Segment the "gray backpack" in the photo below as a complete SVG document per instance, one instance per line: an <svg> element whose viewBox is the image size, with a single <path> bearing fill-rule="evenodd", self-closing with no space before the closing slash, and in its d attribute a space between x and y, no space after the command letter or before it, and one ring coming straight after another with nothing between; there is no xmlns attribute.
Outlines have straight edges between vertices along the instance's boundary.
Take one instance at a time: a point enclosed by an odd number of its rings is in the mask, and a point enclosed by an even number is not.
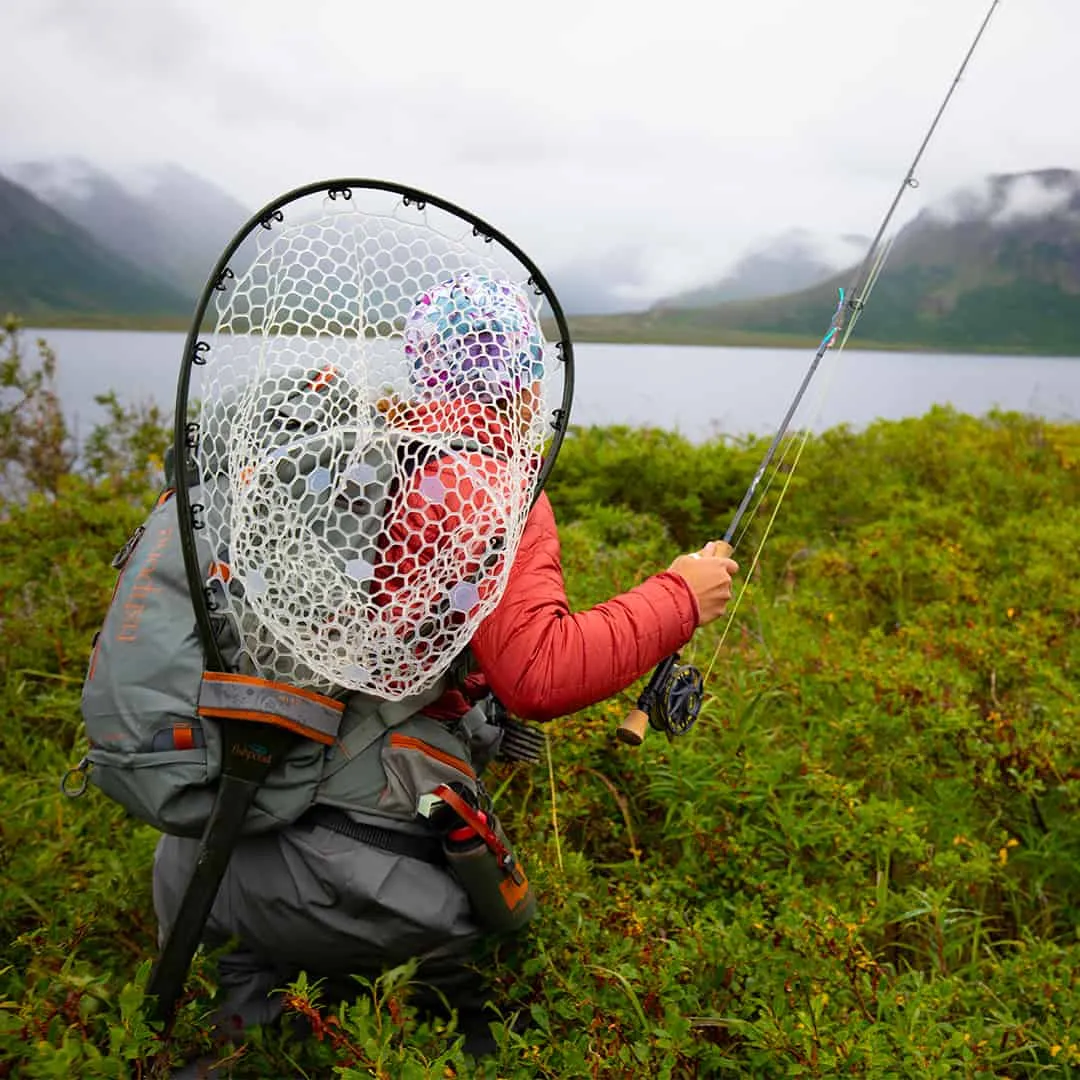
<svg viewBox="0 0 1080 1080"><path fill-rule="evenodd" d="M210 574L210 553L203 551L200 581L210 581L207 603L227 673L207 671L183 558L176 500L170 488L112 561L119 574L105 621L95 640L82 695L82 713L91 750L65 780L65 791L80 794L87 779L141 820L174 835L200 836L211 812L222 767L222 719L264 720L303 735L260 787L243 826L247 834L280 828L318 803L405 828L415 827L419 801L441 784L454 784L475 797L479 791L470 746L494 746L499 739L478 708L452 728L422 715L421 710L444 693L448 679L441 679L423 693L396 703L334 687L322 694L263 677L253 666L261 631L239 603L239 625L223 614L227 599L220 590L236 587ZM308 470L327 465L318 451L329 411L342 406L331 393L309 393L274 402L272 419L283 443L302 435L315 450L304 458ZM222 506L228 499L229 406L222 406L200 478L186 477L199 502ZM355 500L355 535L375 535L386 512L385 500ZM395 451L370 451L365 464L383 478L393 475L394 463L380 458ZM303 486L306 476L282 458L282 482ZM292 660L288 667L297 683L312 685L311 672ZM239 632L247 639L248 650L241 649Z"/></svg>
<svg viewBox="0 0 1080 1080"><path fill-rule="evenodd" d="M403 822L415 822L419 799L443 783L455 783L477 793L471 750L486 722L476 710L452 729L420 712L444 692L445 679L420 696L398 702L382 701L358 692L329 697L243 673L206 672L181 552L175 498L167 491L113 561L119 575L105 622L96 638L82 694L82 713L91 748L77 770L136 817L169 834L201 835L212 806L222 761L221 718L273 716L304 735L260 789L244 826L248 834L288 825L316 803ZM224 620L218 642L230 667L241 657Z"/></svg>

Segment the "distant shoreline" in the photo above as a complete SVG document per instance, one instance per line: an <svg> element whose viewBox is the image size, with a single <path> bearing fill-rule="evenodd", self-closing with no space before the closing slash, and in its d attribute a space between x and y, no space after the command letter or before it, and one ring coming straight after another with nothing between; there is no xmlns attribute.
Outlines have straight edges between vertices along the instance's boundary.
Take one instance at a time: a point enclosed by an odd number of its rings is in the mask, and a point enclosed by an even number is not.
<svg viewBox="0 0 1080 1080"><path fill-rule="evenodd" d="M782 349L813 350L820 346L821 336L734 330L720 327L712 328L695 327L684 330L667 326L652 329L647 327L621 328L617 325L596 325L600 318L606 321L609 317L570 316L567 320L573 341L577 343L597 343ZM1080 353L1063 353L1053 348L1009 346L991 343L956 346L922 342L885 342L863 339L854 334L847 347L854 350L909 353L1056 357L1063 359L1080 359Z"/></svg>
<svg viewBox="0 0 1080 1080"><path fill-rule="evenodd" d="M71 315L33 313L27 314L17 313L21 326L28 329L43 330L61 329L70 330L169 332L187 333L191 324L191 317L169 316L113 316L101 314Z"/></svg>
<svg viewBox="0 0 1080 1080"><path fill-rule="evenodd" d="M669 345L673 346L789 349L803 351L817 348L821 338L800 335L694 327L683 331L669 327L624 329L609 323L610 316L569 316L567 320L573 342L579 344ZM59 315L55 314L19 315L23 326L35 330L84 330L187 333L191 327L190 318L162 316ZM912 353L1057 357L1063 359L1080 359L1080 353L1070 354L1047 348L1006 346L998 344L967 344L955 347L915 342L883 342L859 339L855 334L848 347L855 350ZM547 326L549 336L554 327Z"/></svg>

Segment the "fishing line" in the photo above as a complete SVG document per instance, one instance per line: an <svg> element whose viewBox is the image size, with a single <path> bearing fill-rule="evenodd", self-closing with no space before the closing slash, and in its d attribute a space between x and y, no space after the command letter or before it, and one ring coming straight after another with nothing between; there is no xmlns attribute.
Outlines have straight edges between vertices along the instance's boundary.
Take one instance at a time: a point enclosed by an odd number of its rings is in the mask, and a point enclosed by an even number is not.
<svg viewBox="0 0 1080 1080"><path fill-rule="evenodd" d="M793 447L799 446L798 432L789 433L790 422L797 413L803 395L809 384L809 376L806 376L778 432L759 467L755 480L747 491L737 513L723 539L735 550L747 534L776 479L783 471ZM828 391L835 379L837 364L833 363L830 375L824 384L818 379L819 388L817 398L808 410L815 420L819 420ZM814 369L827 351L833 351L836 327L832 325L819 346L814 362ZM845 292L841 287L833 324L843 311ZM764 487L758 491L750 509L746 508L766 470L769 474ZM810 431L809 421L801 430L804 434L804 442ZM800 447L789 474L793 473L801 453ZM755 561L764 541L763 537L754 556ZM775 458L775 452L780 447L780 458ZM735 532L741 516L741 527ZM785 483L783 491L788 490Z"/></svg>
<svg viewBox="0 0 1080 1080"><path fill-rule="evenodd" d="M553 766L553 756L551 748L549 730L545 727L544 734L548 771L548 776L552 802L551 810L554 842L558 868L561 874L564 870L560 838L560 828L557 807L557 791Z"/></svg>
<svg viewBox="0 0 1080 1080"><path fill-rule="evenodd" d="M812 426L808 424L791 439L781 459L776 465L769 483L749 516L752 521L760 508L775 477L779 474L792 447L796 448L795 454L765 526L763 534L752 555L750 565L743 577L741 586L729 606L721 634L704 675L706 682L710 676L759 564L763 552L804 452L813 432ZM835 353L835 361L830 365L825 381L821 383L817 398L811 410L815 419L820 417L825 402L836 380L840 367L839 362L846 336L837 346L829 348Z"/></svg>
<svg viewBox="0 0 1080 1080"><path fill-rule="evenodd" d="M840 299L829 326L791 403L739 505L723 539L730 549L734 537L746 535L739 528L753 503L748 526L772 482L771 478L756 503L758 488L782 443L798 407L826 352L832 350L841 354L879 277L892 246L885 238L905 193L919 185L915 173L1001 1L993 0L909 166L856 274L854 287L847 292L840 290ZM657 667L638 700L637 706L618 728L619 739L632 745L641 744L647 726L653 726L672 736L688 731L698 716L696 711L675 718L674 724L667 720L672 675L676 670L677 655L672 655ZM795 460L787 476L762 538L755 551L742 588L733 600L721 637L709 666L711 672L771 530L809 438L809 428L798 443ZM789 451L785 447L781 464Z"/></svg>
<svg viewBox="0 0 1080 1080"><path fill-rule="evenodd" d="M752 556L750 566L743 578L742 585L729 607L721 634L704 675L706 682L710 676L740 607L743 597L750 585L765 545L769 537L812 432L811 425L805 425L800 436L792 439L773 468L770 478L748 517L747 522L739 536L740 541L748 530L771 488L776 477L783 468L792 445L797 447L795 455L768 520L763 534ZM815 419L819 419L840 370L840 360L860 314L876 284L895 239L891 238L882 244L870 272L860 305L856 308L839 342L829 348L835 357L820 388L811 411ZM842 305L844 290L840 290ZM827 341L834 332L830 329Z"/></svg>

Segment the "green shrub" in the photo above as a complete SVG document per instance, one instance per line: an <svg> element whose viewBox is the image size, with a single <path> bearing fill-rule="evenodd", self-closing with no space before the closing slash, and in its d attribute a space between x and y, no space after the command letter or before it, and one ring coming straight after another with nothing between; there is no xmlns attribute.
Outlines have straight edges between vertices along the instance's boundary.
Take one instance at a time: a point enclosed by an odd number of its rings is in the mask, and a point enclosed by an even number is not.
<svg viewBox="0 0 1080 1080"><path fill-rule="evenodd" d="M251 1032L239 1046L216 1044L207 1019L214 1000L214 957L199 958L173 1037L164 1043L147 1024L141 999L155 940L148 874L155 836L96 794L73 804L58 793L57 779L82 751L77 699L87 652L112 588L108 560L143 514L120 473L62 477L53 491L2 507L0 523L0 669L6 704L0 745L0 1077L150 1076L198 1054L219 1059L225 1075L382 1077L1061 1076L1080 1068L1080 817L1080 588L1073 568L1080 539L1080 427L997 413L981 420L938 409L919 419L832 431L810 440L732 625L704 629L685 652L710 674L703 714L692 734L672 744L654 734L635 752L611 738L633 692L549 726L553 771L496 766L490 783L543 901L529 933L485 960L503 1014L498 1057L482 1064L465 1057L455 1028L421 1020L409 1006L409 971L392 972L343 1008L328 1006L306 979L282 990L292 1025ZM569 593L578 606L606 599L723 530L762 451L761 441L692 445L671 434L592 428L570 436L549 488L560 522ZM737 554L746 571L783 484L771 484ZM515 1034L515 1014L532 1025Z"/></svg>

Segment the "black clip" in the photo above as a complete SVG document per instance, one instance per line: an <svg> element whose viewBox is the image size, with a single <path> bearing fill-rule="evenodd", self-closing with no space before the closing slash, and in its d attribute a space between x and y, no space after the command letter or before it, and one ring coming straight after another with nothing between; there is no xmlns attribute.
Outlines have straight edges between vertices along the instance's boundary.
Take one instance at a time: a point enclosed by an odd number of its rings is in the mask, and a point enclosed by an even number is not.
<svg viewBox="0 0 1080 1080"><path fill-rule="evenodd" d="M234 279L235 275L231 268L226 267L220 273L214 287L218 291L225 291L226 287L226 281Z"/></svg>
<svg viewBox="0 0 1080 1080"><path fill-rule="evenodd" d="M191 357L191 363L195 366L204 366L208 360L207 354L211 347L210 343L205 341L197 341L194 345Z"/></svg>
<svg viewBox="0 0 1080 1080"><path fill-rule="evenodd" d="M190 421L185 424L185 437L184 441L186 447L193 450L197 449L200 436L200 426L198 422L194 421Z"/></svg>
<svg viewBox="0 0 1080 1080"><path fill-rule="evenodd" d="M192 526L194 530L202 530L205 526L205 506L199 502L190 506Z"/></svg>
<svg viewBox="0 0 1080 1080"><path fill-rule="evenodd" d="M327 194L331 200L336 200L338 196L346 200L350 200L353 194L352 189L346 186L331 186L328 190Z"/></svg>
<svg viewBox="0 0 1080 1080"><path fill-rule="evenodd" d="M146 531L144 525L139 525L112 559L110 564L113 569L122 570L128 561L139 541Z"/></svg>
<svg viewBox="0 0 1080 1080"><path fill-rule="evenodd" d="M279 223L283 222L284 216L281 210L277 209L263 216L259 221L260 226L269 231L275 221Z"/></svg>
<svg viewBox="0 0 1080 1080"><path fill-rule="evenodd" d="M91 764L88 757L84 757L76 766L66 771L60 782L60 790L66 796L73 799L79 797L85 793L88 785L88 777ZM79 776L78 782L73 783L73 777Z"/></svg>

